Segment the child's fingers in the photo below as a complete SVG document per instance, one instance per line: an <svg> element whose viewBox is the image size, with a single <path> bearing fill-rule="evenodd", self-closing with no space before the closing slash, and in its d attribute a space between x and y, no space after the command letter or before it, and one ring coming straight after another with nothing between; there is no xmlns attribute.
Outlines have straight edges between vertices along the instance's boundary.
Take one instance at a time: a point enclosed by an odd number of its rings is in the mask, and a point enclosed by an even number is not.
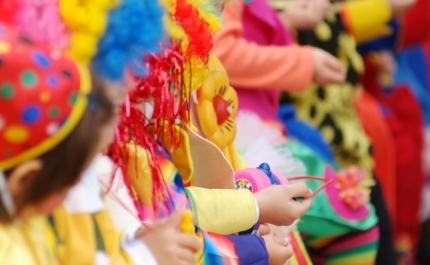
<svg viewBox="0 0 430 265"><path fill-rule="evenodd" d="M260 236L268 235L270 232L270 228L268 224L261 224L259 228L258 232Z"/></svg>
<svg viewBox="0 0 430 265"><path fill-rule="evenodd" d="M327 76L327 84L333 84L340 83L344 81L345 81L346 75L345 73L337 71L330 71L329 69Z"/></svg>
<svg viewBox="0 0 430 265"><path fill-rule="evenodd" d="M170 217L168 217L163 226L164 227L173 227L178 230L180 230L180 228L184 214L184 211L176 211L178 212L174 212Z"/></svg>
<svg viewBox="0 0 430 265"><path fill-rule="evenodd" d="M184 248L188 249L194 252L194 253L198 251L199 250L201 246L199 242L195 236L193 235L182 233L178 233L177 239L180 246Z"/></svg>
<svg viewBox="0 0 430 265"><path fill-rule="evenodd" d="M293 250L291 244L286 244L285 240L271 236L266 236L262 238L264 239L266 243L266 247L269 254L269 263L282 264L286 262L293 254Z"/></svg>
<svg viewBox="0 0 430 265"><path fill-rule="evenodd" d="M312 192L309 188L305 183L297 183L295 184L290 184L286 187L288 187L289 196L290 194L291 198L295 198L300 197L304 199L310 198L312 196Z"/></svg>
<svg viewBox="0 0 430 265"><path fill-rule="evenodd" d="M312 199L303 199L299 204L298 202L298 206L301 208L302 214L308 210L311 206L312 202Z"/></svg>
<svg viewBox="0 0 430 265"><path fill-rule="evenodd" d="M181 250L179 254L178 253L178 258L175 264L182 265L194 265L195 263L195 257L194 252L193 252L189 250Z"/></svg>
<svg viewBox="0 0 430 265"><path fill-rule="evenodd" d="M327 80L325 81L328 83L339 83L344 81L346 77L346 70L339 60L332 56L327 56L327 57L324 63L325 67L326 75Z"/></svg>
<svg viewBox="0 0 430 265"><path fill-rule="evenodd" d="M334 71L342 73L346 73L346 69L338 59L331 55L326 57L325 62L326 67L327 67L333 70Z"/></svg>
<svg viewBox="0 0 430 265"><path fill-rule="evenodd" d="M281 246L286 247L289 245L285 239L281 237L278 237L274 236L273 239L275 242L277 244Z"/></svg>

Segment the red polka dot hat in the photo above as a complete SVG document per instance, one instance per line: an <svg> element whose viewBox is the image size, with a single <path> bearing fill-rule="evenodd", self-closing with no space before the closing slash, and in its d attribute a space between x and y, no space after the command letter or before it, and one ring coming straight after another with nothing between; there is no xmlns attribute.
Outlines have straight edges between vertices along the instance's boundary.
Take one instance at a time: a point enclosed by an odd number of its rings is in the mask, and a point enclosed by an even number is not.
<svg viewBox="0 0 430 265"><path fill-rule="evenodd" d="M20 34L4 24L0 23L0 170L7 170L28 159L36 157L50 150L58 144L72 131L79 121L87 105L87 95L90 90L90 78L88 69L67 58L60 52L53 50L46 46L39 44Z"/></svg>

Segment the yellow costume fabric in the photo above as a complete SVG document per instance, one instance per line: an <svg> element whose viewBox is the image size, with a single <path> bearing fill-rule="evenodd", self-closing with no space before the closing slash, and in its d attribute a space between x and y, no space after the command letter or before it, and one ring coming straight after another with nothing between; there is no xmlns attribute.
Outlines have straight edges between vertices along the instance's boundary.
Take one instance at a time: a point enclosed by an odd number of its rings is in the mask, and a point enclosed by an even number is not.
<svg viewBox="0 0 430 265"><path fill-rule="evenodd" d="M15 265L19 264L32 265L51 265L58 264L55 259L53 250L46 239L47 224L44 218L36 217L19 225L0 225L0 263L3 265Z"/></svg>
<svg viewBox="0 0 430 265"><path fill-rule="evenodd" d="M223 234L231 234L250 229L255 224L257 217L255 201L252 193L248 190L228 190L204 189L196 187L190 187L185 189L190 201L196 220L198 226L203 228L208 231Z"/></svg>
<svg viewBox="0 0 430 265"><path fill-rule="evenodd" d="M110 258L111 264L120 265L133 264L127 256L120 250L120 241L121 235L115 229L111 219L106 209L94 214L68 214L64 207L60 207L54 211L52 222L58 241L58 254L62 265L87 265L94 264L96 251L104 251Z"/></svg>
<svg viewBox="0 0 430 265"><path fill-rule="evenodd" d="M353 166L358 167L366 171L366 178L360 184L362 188L368 188L374 184L372 173L374 163L371 150L371 143L365 132L354 105L354 100L359 96L360 90L359 79L365 68L361 57L356 50L356 40L345 28L345 18L340 13L333 13L328 15L324 21L312 31L304 31L298 32L299 44L316 46L324 49L339 59L347 70L347 77L344 82L337 84L320 86L313 83L304 92L283 94L280 102L293 104L296 108L298 118L308 122L320 130L325 139L331 146L337 162L344 168Z"/></svg>

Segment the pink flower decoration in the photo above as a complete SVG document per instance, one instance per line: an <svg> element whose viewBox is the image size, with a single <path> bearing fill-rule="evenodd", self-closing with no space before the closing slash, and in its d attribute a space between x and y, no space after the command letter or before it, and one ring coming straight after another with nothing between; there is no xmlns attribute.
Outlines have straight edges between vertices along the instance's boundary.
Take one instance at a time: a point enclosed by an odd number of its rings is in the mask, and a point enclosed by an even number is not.
<svg viewBox="0 0 430 265"><path fill-rule="evenodd" d="M335 183L335 187L340 190L339 195L340 199L352 209L357 209L363 205L367 202L367 198L366 194L363 189L359 187L360 182L364 179L365 173L361 170L357 168L351 168L342 171L338 173Z"/></svg>

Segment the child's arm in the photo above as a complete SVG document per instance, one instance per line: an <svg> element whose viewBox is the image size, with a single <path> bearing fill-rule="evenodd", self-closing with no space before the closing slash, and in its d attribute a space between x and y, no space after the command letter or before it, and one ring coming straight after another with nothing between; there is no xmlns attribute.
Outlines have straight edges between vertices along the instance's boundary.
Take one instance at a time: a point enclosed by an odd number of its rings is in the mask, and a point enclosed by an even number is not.
<svg viewBox="0 0 430 265"><path fill-rule="evenodd" d="M203 261L218 261L218 264L230 264L233 259L235 264L260 265L284 265L293 254L293 250L287 238L280 238L274 235L269 234L262 237L254 235L228 236L224 236L211 233L203 233L204 237L205 248L203 252ZM213 264L209 262L203 262L203 264Z"/></svg>
<svg viewBox="0 0 430 265"><path fill-rule="evenodd" d="M249 42L242 37L243 26L242 23L243 1L233 1L226 4L225 9L223 14L225 21L222 29L215 37L214 53L219 57L228 72L231 83L235 86L258 89L271 88L277 88L285 90L304 89L311 83L314 75L314 56L312 47L301 47L294 45L286 47L276 46L261 46L255 43Z"/></svg>
<svg viewBox="0 0 430 265"><path fill-rule="evenodd" d="M272 186L262 190L253 195L248 189L238 190L229 190L205 189L194 187L187 188L186 192L198 226L203 228L208 231L224 234L229 234L247 230L251 228L257 221L272 223L278 225L289 225L298 218L310 207L311 203L310 194L312 193L304 183L299 184L276 186ZM301 197L305 199L300 204L293 200L294 197Z"/></svg>
<svg viewBox="0 0 430 265"><path fill-rule="evenodd" d="M196 225L203 228L207 231L223 234L232 234L250 229L258 220L257 206L253 194L247 190L233 190L207 189L195 187L190 187L185 189L193 211Z"/></svg>

